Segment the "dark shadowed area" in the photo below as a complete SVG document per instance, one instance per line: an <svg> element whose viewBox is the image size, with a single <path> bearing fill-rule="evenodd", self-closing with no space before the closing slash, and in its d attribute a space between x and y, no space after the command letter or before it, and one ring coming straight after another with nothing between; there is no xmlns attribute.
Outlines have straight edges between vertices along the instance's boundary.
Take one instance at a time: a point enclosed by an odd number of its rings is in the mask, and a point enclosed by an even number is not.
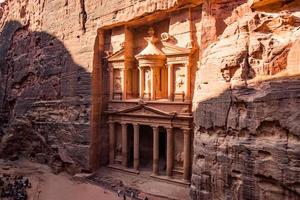
<svg viewBox="0 0 300 200"><path fill-rule="evenodd" d="M89 116L91 100L91 75L73 61L72 57L62 42L58 39L45 32L33 32L29 30L27 26L22 26L18 21L10 21L6 23L0 36L0 138L2 141L0 144L0 158L15 159L21 156L24 156L42 163L50 164L56 172L66 169L73 172L79 170L78 166L88 169L89 126Z"/></svg>

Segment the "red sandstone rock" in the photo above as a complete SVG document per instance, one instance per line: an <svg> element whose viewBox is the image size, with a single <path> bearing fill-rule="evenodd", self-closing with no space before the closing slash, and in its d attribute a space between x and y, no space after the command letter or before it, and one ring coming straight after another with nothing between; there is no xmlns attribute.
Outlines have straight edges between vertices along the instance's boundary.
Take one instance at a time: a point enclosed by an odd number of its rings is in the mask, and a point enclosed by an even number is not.
<svg viewBox="0 0 300 200"><path fill-rule="evenodd" d="M239 15L236 21L229 24L217 41L207 48L203 56L196 81L198 96L194 98L195 118L194 161L192 183L192 198L197 199L248 199L299 199L299 188L297 182L300 170L294 165L300 161L296 158L300 150L299 131L299 120L298 103L300 87L299 77L294 72L298 72L296 50L298 48L299 28L297 13L290 10L280 13L273 9L273 13L261 12L247 12Z"/></svg>
<svg viewBox="0 0 300 200"><path fill-rule="evenodd" d="M98 51L103 44L98 44L97 28L125 23L131 20L154 14L163 15L187 3L202 3L201 7L197 9L193 23L199 54L196 58L199 65L196 74L194 97L193 101L195 118L194 153L191 193L193 199L299 199L299 162L300 148L299 135L300 131L299 96L300 91L299 70L299 28L300 24L299 1L269 0L205 0L201 1L167 0L121 1L94 0L76 1L61 0L47 1L22 0L0 3L0 151L1 157L18 153L28 156L38 156L37 160L52 160L57 157L57 149L53 145L63 146L66 161L88 169L88 153L90 144L97 153L89 158L102 164L107 162L107 133L103 131L90 136L91 129L97 130L106 120L100 115L107 97L93 99L101 105L91 113L92 70L95 78L102 70L94 64L99 62L103 53ZM107 83L94 79L94 92L105 94L101 89ZM53 164L59 167L64 164L55 161ZM120 45L116 37L114 47Z"/></svg>

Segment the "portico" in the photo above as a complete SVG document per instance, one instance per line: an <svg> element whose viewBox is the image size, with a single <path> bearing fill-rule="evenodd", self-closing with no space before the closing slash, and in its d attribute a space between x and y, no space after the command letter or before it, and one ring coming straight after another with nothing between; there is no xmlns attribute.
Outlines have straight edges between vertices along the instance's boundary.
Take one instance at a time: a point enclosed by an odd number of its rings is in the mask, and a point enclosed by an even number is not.
<svg viewBox="0 0 300 200"><path fill-rule="evenodd" d="M182 179L189 182L190 172L191 149L190 145L191 141L191 132L190 128L192 116L182 116L176 117L175 113L164 113L148 105L144 102L139 102L136 107L115 112L110 112L109 128L110 142L110 165L116 167L118 166L124 169L130 169L129 166L133 166L130 168L138 174L140 169L140 150L141 152L140 138L143 137L143 129L139 128L142 126L147 126L151 127L152 133L152 175L158 177L161 175L167 176L169 179L173 179L173 172L176 171L174 167L174 161L176 157L174 149L174 145L175 141L174 136L175 132L174 131L176 128L176 134L180 134L184 135L183 148L183 164L180 166ZM166 163L165 170L161 170L159 166L160 156L160 148L162 148L159 134L166 134L167 141L166 142L166 149L165 153ZM120 143L122 147L121 152L121 162L115 156L116 139L117 135L121 136L121 140ZM133 126L133 141L128 141L128 128L129 124ZM128 157L130 156L129 150L130 148L129 143L133 143L133 163L129 163ZM121 132L117 132L115 127L119 125L121 126ZM181 123L176 123L176 121L181 121ZM165 132L160 132L160 130L165 130Z"/></svg>

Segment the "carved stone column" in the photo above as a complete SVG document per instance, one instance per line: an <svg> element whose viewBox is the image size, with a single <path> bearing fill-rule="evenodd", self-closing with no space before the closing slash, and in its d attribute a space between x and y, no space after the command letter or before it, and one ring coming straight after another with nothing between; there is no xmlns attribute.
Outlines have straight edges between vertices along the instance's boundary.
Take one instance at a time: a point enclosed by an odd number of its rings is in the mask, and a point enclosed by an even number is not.
<svg viewBox="0 0 300 200"><path fill-rule="evenodd" d="M170 101L173 101L174 97L174 75L173 64L169 64L168 67L168 97Z"/></svg>
<svg viewBox="0 0 300 200"><path fill-rule="evenodd" d="M109 163L110 165L114 164L115 154L115 122L110 121L109 124Z"/></svg>
<svg viewBox="0 0 300 200"><path fill-rule="evenodd" d="M150 66L151 74L151 100L155 100L155 95L156 83L155 78L156 80L155 75L155 68L151 67Z"/></svg>
<svg viewBox="0 0 300 200"><path fill-rule="evenodd" d="M127 96L127 89L126 85L127 87L126 81L127 83L127 71L129 70L125 69L122 69L121 73L122 71L122 99L125 100Z"/></svg>
<svg viewBox="0 0 300 200"><path fill-rule="evenodd" d="M138 170L139 168L139 125L137 124L135 124L133 125L134 129L134 162L133 166L134 164L134 169Z"/></svg>
<svg viewBox="0 0 300 200"><path fill-rule="evenodd" d="M145 83L145 69L143 68L139 68L139 86L140 84L139 91L139 97L142 99L144 97Z"/></svg>
<svg viewBox="0 0 300 200"><path fill-rule="evenodd" d="M125 27L124 30L125 35L124 48L124 68L126 69L125 78L124 85L125 83L125 91L126 91L125 95L123 99L125 99L132 98L133 90L132 86L133 74L132 70L133 62L133 55L134 57L133 48L133 43L134 45L133 38L133 34L132 30L128 27Z"/></svg>
<svg viewBox="0 0 300 200"><path fill-rule="evenodd" d="M123 123L122 125L121 123L122 129L122 165L125 167L127 167L128 157L128 147L127 143L128 145L127 132L127 124Z"/></svg>
<svg viewBox="0 0 300 200"><path fill-rule="evenodd" d="M186 81L185 79L186 83L185 100L191 100L191 87L190 89L191 85L190 86L191 82L191 79L190 66L187 64L185 64L186 70Z"/></svg>
<svg viewBox="0 0 300 200"><path fill-rule="evenodd" d="M173 130L172 128L168 128L167 131L167 176L171 177L172 175L173 166L174 160L174 137Z"/></svg>
<svg viewBox="0 0 300 200"><path fill-rule="evenodd" d="M138 80L139 75L139 71L138 68L134 67L136 68L132 68L132 92L133 96L131 97L136 98L140 97L139 96L139 90L138 92L139 86L139 80L138 82L139 78Z"/></svg>
<svg viewBox="0 0 300 200"><path fill-rule="evenodd" d="M114 83L113 85L114 81L114 77L115 79L114 75L114 71L113 66L109 66L109 100L112 100L113 99L114 87Z"/></svg>
<svg viewBox="0 0 300 200"><path fill-rule="evenodd" d="M190 177L190 171L191 153L191 138L190 129L185 129L183 130L184 136L184 157L183 168L184 172L183 176L184 180L185 180L189 181Z"/></svg>
<svg viewBox="0 0 300 200"><path fill-rule="evenodd" d="M159 169L159 132L158 127L153 127L153 175L158 175Z"/></svg>
<svg viewBox="0 0 300 200"><path fill-rule="evenodd" d="M92 76L92 96L91 101L92 99L91 124L91 132L90 155L89 163L91 168L95 171L105 159L99 157L101 145L99 143L101 136L104 134L100 131L101 129L99 124L103 116L103 112L102 110L104 102L102 101L103 97L103 89L102 91L103 85L102 78L105 73L103 70L104 68L103 64L101 60L105 55L104 51L105 47L105 34L103 29L99 29L98 34L95 41L95 55L95 61L93 65Z"/></svg>

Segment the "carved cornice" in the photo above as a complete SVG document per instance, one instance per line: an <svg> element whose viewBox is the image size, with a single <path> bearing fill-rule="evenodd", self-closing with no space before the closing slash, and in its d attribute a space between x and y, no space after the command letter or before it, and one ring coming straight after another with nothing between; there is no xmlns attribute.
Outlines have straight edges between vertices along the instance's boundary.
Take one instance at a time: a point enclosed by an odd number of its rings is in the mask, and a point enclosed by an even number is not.
<svg viewBox="0 0 300 200"><path fill-rule="evenodd" d="M173 112L168 113L158 109L148 106L145 104L141 102L142 103L136 106L119 111L116 111L110 112L110 114L125 115L140 116L147 117L145 116L154 117L173 118L177 115L175 114L177 113ZM143 112L139 113L133 113L136 111L140 111L138 110L144 111L142 110L149 111L151 111L149 112L154 114L143 114Z"/></svg>

